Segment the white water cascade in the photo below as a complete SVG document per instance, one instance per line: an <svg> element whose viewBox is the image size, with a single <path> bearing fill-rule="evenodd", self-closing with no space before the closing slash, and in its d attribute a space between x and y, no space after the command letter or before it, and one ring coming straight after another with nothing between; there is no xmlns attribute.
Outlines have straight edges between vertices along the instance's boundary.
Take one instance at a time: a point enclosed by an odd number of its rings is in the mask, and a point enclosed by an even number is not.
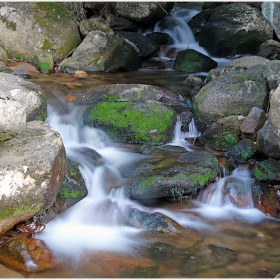
<svg viewBox="0 0 280 280"><path fill-rule="evenodd" d="M170 60L170 57L167 57L167 54L170 49L176 49L180 51L188 49L192 49L207 56L212 58L213 60L217 62L219 66L226 65L230 60L226 58L220 58L212 57L203 47L199 46L199 44L196 40L188 24L192 17L193 17L201 11L192 9L193 10L184 9L180 10L174 9L170 16L166 16L164 20L169 24L161 24L161 21L156 23L153 30L147 30L142 34L147 34L153 32L161 32L166 33L170 35L174 41L174 43L161 49L160 60L165 61L165 62Z"/></svg>
<svg viewBox="0 0 280 280"><path fill-rule="evenodd" d="M88 196L48 223L43 231L37 234L35 238L42 239L53 252L59 256L65 257L71 257L78 260L81 255L87 251L93 252L100 251L118 252L132 255L147 243L139 237L141 230L121 224L121 219L130 209L134 208L151 213L159 212L173 219L184 227L194 228L198 230L204 230L210 227L205 219L230 219L236 217L249 222L258 222L266 218L262 212L253 208L251 200L249 182L250 178L246 172L238 170L230 176L222 179L215 184L210 189L203 192L202 196L207 198L197 202L197 208L178 211L172 211L164 209L144 207L126 197L121 188L108 190L107 178L112 178L118 186L122 178L118 170L128 164L141 159L141 155L114 147L103 131L85 126L81 124L83 110L76 108L72 108L69 114L58 115L49 104L47 122L60 133L65 145L67 157L80 163L80 169L88 190ZM234 187L229 192L228 196L224 196L223 188L225 181L233 178L235 176L245 186L249 201L247 205L239 207L232 203L232 198L239 196ZM102 157L105 165L95 166L80 155L79 150L84 147L97 151Z"/></svg>

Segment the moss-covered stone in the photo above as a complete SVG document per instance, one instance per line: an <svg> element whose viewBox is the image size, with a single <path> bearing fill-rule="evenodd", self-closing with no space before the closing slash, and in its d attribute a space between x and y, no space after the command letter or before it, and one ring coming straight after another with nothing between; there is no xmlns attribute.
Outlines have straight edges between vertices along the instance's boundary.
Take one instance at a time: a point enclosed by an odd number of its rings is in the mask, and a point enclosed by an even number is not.
<svg viewBox="0 0 280 280"><path fill-rule="evenodd" d="M257 163L253 166L250 169L253 176L255 178L261 181L274 181L279 180L280 176L280 161L278 160L272 159L268 159Z"/></svg>
<svg viewBox="0 0 280 280"><path fill-rule="evenodd" d="M169 142L172 138L172 133L174 128L176 117L175 111L166 107L161 103L154 101L149 101L145 103L139 102L140 103L128 102L102 102L91 108L88 108L85 112L83 118L85 124L91 126L104 129L113 140L132 143L145 143L149 142L157 145Z"/></svg>
<svg viewBox="0 0 280 280"><path fill-rule="evenodd" d="M213 60L207 56L204 55L196 51L191 49L188 49L183 51L179 52L176 58L175 63L174 65L176 70L190 73L199 72L208 72L212 69L217 67L218 63Z"/></svg>

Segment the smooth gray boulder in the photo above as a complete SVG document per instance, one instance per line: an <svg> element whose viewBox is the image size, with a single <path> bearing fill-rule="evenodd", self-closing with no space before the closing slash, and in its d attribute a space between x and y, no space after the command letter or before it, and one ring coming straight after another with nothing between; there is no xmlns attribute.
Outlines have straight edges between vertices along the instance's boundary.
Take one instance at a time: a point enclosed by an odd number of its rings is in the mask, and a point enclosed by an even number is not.
<svg viewBox="0 0 280 280"><path fill-rule="evenodd" d="M280 38L280 23L279 25L280 17L280 3L278 2L270 2L267 1L263 2L261 7L263 16L268 20L273 27L274 30L279 40Z"/></svg>
<svg viewBox="0 0 280 280"><path fill-rule="evenodd" d="M11 74L4 73L0 73L0 86L1 90L0 94L0 98L3 98L16 101L23 107L26 112L26 121L37 120L45 120L47 115L47 106L46 95L43 89L39 86L15 75Z"/></svg>
<svg viewBox="0 0 280 280"><path fill-rule="evenodd" d="M0 234L5 232L18 223L40 214L51 206L55 200L60 186L64 178L66 171L66 152L60 135L44 122L40 121L31 121L26 124L26 128L11 140L1 143L0 148L0 197L1 201L0 208Z"/></svg>

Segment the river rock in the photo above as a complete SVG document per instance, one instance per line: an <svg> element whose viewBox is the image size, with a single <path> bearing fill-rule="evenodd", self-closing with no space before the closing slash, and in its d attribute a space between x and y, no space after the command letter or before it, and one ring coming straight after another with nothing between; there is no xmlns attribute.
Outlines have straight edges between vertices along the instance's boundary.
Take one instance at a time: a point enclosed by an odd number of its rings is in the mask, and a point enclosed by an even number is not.
<svg viewBox="0 0 280 280"><path fill-rule="evenodd" d="M66 170L66 158L65 149L61 138L57 132L52 129L49 125L41 121L32 121L27 123L25 129L12 139L1 144L0 147L0 155L1 159L0 166L0 193L1 197L0 214L0 233L4 233L18 223L26 220L41 213L51 206L57 196L58 190L64 178Z"/></svg>
<svg viewBox="0 0 280 280"><path fill-rule="evenodd" d="M264 110L260 108L256 107L253 107L247 116L247 117L244 118L240 127L240 129L242 133L255 135L259 129L263 126L266 120L266 115Z"/></svg>
<svg viewBox="0 0 280 280"><path fill-rule="evenodd" d="M7 51L10 56L28 60L33 58L34 54L51 53L54 58L58 59L62 59L79 44L81 40L77 24L67 9L58 3L52 2L10 2L0 4L0 13L1 17L0 22L0 36L1 44Z"/></svg>
<svg viewBox="0 0 280 280"><path fill-rule="evenodd" d="M176 57L174 66L177 71L181 71L190 73L197 72L208 72L212 69L217 67L218 64L214 60L207 56L203 54L191 49L187 49L178 53Z"/></svg>
<svg viewBox="0 0 280 280"><path fill-rule="evenodd" d="M123 39L115 35L108 35L101 31L94 30L89 32L83 41L73 53L71 57L65 59L59 66L63 71L71 73L75 72L77 70L81 70L89 72L97 72L101 71L110 72L120 70L136 70L141 67L140 58L135 49Z"/></svg>
<svg viewBox="0 0 280 280"><path fill-rule="evenodd" d="M267 120L264 125L257 133L257 141L258 151L268 157L274 158L276 159L280 159L280 137L274 132L273 127L270 121L268 120Z"/></svg>
<svg viewBox="0 0 280 280"><path fill-rule="evenodd" d="M46 246L43 241L32 238L23 237L13 238L6 242L0 246L0 262L18 271L22 271L30 273L35 272L43 271L49 269L57 267L59 263L57 259L53 256Z"/></svg>
<svg viewBox="0 0 280 280"><path fill-rule="evenodd" d="M37 216L33 217L37 223L45 224L47 223L66 210L87 196L88 192L87 188L86 188L84 180L79 169L79 165L75 162L67 158L67 166L66 173L64 179L59 188L58 193L54 202L50 207L41 213Z"/></svg>
<svg viewBox="0 0 280 280"><path fill-rule="evenodd" d="M37 120L45 120L47 113L47 104L46 97L45 93L41 87L24 79L11 74L4 73L0 73L0 85L1 89L0 96L1 98L4 92L5 99L9 98L11 100L17 101L23 107L26 112L26 121Z"/></svg>
<svg viewBox="0 0 280 280"><path fill-rule="evenodd" d="M163 32L154 32L146 34L146 37L155 42L158 46L167 45L172 45L174 42L173 38L168 34Z"/></svg>
<svg viewBox="0 0 280 280"><path fill-rule="evenodd" d="M26 124L26 112L22 106L17 101L5 99L4 94L0 94L0 143L7 140L11 139L24 129Z"/></svg>
<svg viewBox="0 0 280 280"><path fill-rule="evenodd" d="M206 146L214 149L220 151L228 151L233 148L233 146L237 144L239 140L241 140L242 135L241 134L240 127L243 117L241 116L232 116L228 117L224 117L218 120L210 126L204 131L201 134L199 138L199 142Z"/></svg>
<svg viewBox="0 0 280 280"><path fill-rule="evenodd" d="M257 147L255 143L252 141L248 139L244 139L240 141L235 145L231 148L229 150L225 155L227 157L229 157L235 162L243 164L243 163L247 163L249 159L250 159L255 155L257 151Z"/></svg>
<svg viewBox="0 0 280 280"><path fill-rule="evenodd" d="M89 32L93 30L98 30L103 32L109 35L113 35L114 33L112 29L106 24L104 19L102 18L90 17L92 18L82 20L79 24L79 28L81 33L83 37L86 37Z"/></svg>
<svg viewBox="0 0 280 280"><path fill-rule="evenodd" d="M135 32L119 31L114 32L120 36L120 37L125 39L128 43L132 45L138 53L141 59L142 58L149 58L153 56L158 52L159 52L159 46L147 37L141 34Z"/></svg>
<svg viewBox="0 0 280 280"><path fill-rule="evenodd" d="M193 106L198 128L202 131L217 120L223 117L234 115L240 115L247 116L253 107L257 107L265 109L267 105L268 91L265 79L249 70L253 68L252 66L247 72L243 70L234 70L217 77L209 82L204 86L200 90L196 95L193 102Z"/></svg>
<svg viewBox="0 0 280 280"><path fill-rule="evenodd" d="M278 38L279 40L280 38L280 28L279 24L280 16L280 3L274 2L263 2L261 7L263 16L268 20L273 27L274 30Z"/></svg>
<svg viewBox="0 0 280 280"><path fill-rule="evenodd" d="M264 17L258 9L243 3L233 3L231 4L216 7L206 20L205 24L201 26L201 31L198 38L200 46L204 47L212 56L219 57L224 57L229 55L233 56L237 54L252 54L256 53L258 46L267 40L273 38L273 29L271 25Z"/></svg>
<svg viewBox="0 0 280 280"><path fill-rule="evenodd" d="M127 179L126 194L132 199L136 199L142 201L156 200L159 198L178 198L182 200L183 196L186 194L190 195L191 197L196 195L197 191L216 178L219 172L219 168L217 159L209 153L205 151L183 152L170 152L159 147L155 151L151 153L149 158L140 161L126 168L122 173L123 177Z"/></svg>
<svg viewBox="0 0 280 280"><path fill-rule="evenodd" d="M160 87L150 85L142 84L113 84L109 85L103 85L97 86L93 91L91 88L85 91L81 92L73 91L75 92L70 92L71 97L76 103L81 105L96 104L109 101L114 102L144 102L149 100L153 100L158 101L166 105L171 106L180 106L184 107L185 103L183 98L180 94L176 94L165 89Z"/></svg>
<svg viewBox="0 0 280 280"><path fill-rule="evenodd" d="M110 2L113 7L116 15L130 20L133 22L140 24L149 24L154 23L158 21L168 14L174 6L174 2L118 2Z"/></svg>
<svg viewBox="0 0 280 280"><path fill-rule="evenodd" d="M276 89L280 83L280 74L279 76L280 70L280 60L273 60L268 63L265 70L263 71L263 75L267 82L267 84L270 90Z"/></svg>
<svg viewBox="0 0 280 280"><path fill-rule="evenodd" d="M280 57L280 43L277 41L271 39L266 41L259 46L257 55L260 56L264 57L270 60L278 59L279 61Z"/></svg>
<svg viewBox="0 0 280 280"><path fill-rule="evenodd" d="M106 132L112 140L130 143L152 143L156 145L161 145L169 142L172 140L176 119L176 112L162 103L154 100L149 100L145 102L136 101L138 102L102 102L86 109L83 116L83 123L91 127L100 128Z"/></svg>
<svg viewBox="0 0 280 280"><path fill-rule="evenodd" d="M269 159L261 161L257 163L256 163L252 166L250 166L250 170L253 177L261 181L266 181L268 182L273 181L271 182L276 181L280 179L280 161L275 159L269 158Z"/></svg>
<svg viewBox="0 0 280 280"><path fill-rule="evenodd" d="M270 122L271 122L274 133L276 133L280 138L280 83L279 85L275 91L272 94L270 98L270 108L269 112Z"/></svg>

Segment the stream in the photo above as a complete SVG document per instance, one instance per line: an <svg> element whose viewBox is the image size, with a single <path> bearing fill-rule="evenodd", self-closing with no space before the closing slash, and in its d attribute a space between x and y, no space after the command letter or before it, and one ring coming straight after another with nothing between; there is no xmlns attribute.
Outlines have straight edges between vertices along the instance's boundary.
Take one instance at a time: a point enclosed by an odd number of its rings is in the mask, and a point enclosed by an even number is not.
<svg viewBox="0 0 280 280"><path fill-rule="evenodd" d="M84 109L67 101L67 93L72 89L80 90L104 84L127 83L138 83L159 86L183 96L187 104L191 104L191 88L182 83L188 74L167 69L163 70L153 70L142 69L132 72L90 74L88 78L81 80L75 79L72 75L60 73L47 75L41 74L32 74L30 81L39 85L46 91L48 102L48 116L46 122L61 134L68 157L78 162L88 190L88 196L48 223L41 233L36 234L36 238L42 240L61 263L58 268L24 275L16 274L0 265L1 277L64 278L212 278L272 278L280 272L280 260L279 239L280 225L279 220L267 216L253 206L250 182L251 178L246 166L239 166L231 173L224 176L201 192L195 200L188 199L164 201L154 206L145 206L126 197L122 188L107 190L108 177L114 178L116 182L122 182L121 168L144 157L136 151L139 145L113 143L103 131L83 125L81 116ZM136 209L149 213L160 213L172 219L185 229L181 234L170 233L152 233L121 224L120 220L130 209ZM233 193L225 195L222 190L225 181L235 177L244 183L246 195L246 204L238 208L238 197ZM194 152L192 145L184 140L185 136L194 137L200 135L193 122L189 135L181 134L179 117L171 144L184 147L190 152ZM98 152L104 160L104 164L96 167L86 158L80 155L77 150L83 147L89 148ZM176 46L186 48L186 44L198 47L191 33L186 41L179 28L178 36L182 38L175 41ZM174 31L163 30L155 25L155 30L169 32L174 36ZM218 59L220 65L226 63L228 59ZM164 49L161 58L165 60L165 53ZM194 14L187 13L182 16L193 16ZM232 203L233 197L236 203Z"/></svg>

